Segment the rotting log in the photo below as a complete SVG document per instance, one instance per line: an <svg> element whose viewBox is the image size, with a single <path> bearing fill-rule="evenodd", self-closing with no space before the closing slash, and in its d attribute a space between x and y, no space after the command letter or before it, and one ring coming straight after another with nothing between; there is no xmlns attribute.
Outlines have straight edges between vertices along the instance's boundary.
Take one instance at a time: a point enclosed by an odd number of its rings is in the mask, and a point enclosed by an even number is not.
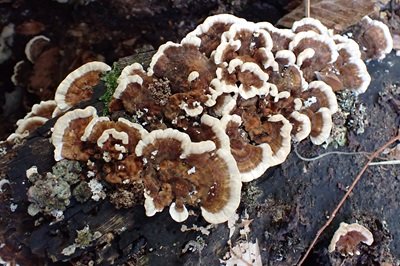
<svg viewBox="0 0 400 266"><path fill-rule="evenodd" d="M195 239L195 233L180 233L181 225L173 221L166 211L156 217L146 217L143 206L138 206L127 209L116 209L108 200L79 203L73 198L64 213L64 219L58 222L54 222L54 218L44 217L39 218L30 216L27 211L29 204L27 196L28 188L32 185L26 177L26 170L33 166L37 167L40 174L50 172L55 162L53 156L54 146L50 143L51 129L58 118L54 118L34 132L21 144L11 149L1 158L0 169L0 177L7 179L10 183L3 186L4 193L1 193L0 242L5 244L0 250L0 256L3 260L24 265L64 264L69 265L93 262L97 265L120 265L126 263L133 265L147 264L158 265L165 260L165 255L169 254L169 263L176 264L182 264L181 251L187 242ZM74 243L78 230L83 230L87 225L91 232L100 232L101 237L84 248L77 248L73 254L67 256L63 254L63 249ZM94 94L91 100L78 104L77 108L83 108L90 105L96 107L99 113L103 112L104 104L98 99L106 92L106 85L102 82L94 88ZM134 56L123 58L116 63L121 69L125 66L134 62L139 62L147 68L154 51L139 53ZM217 232L221 232L220 238L225 240L220 242L221 249L226 241L226 228L221 227ZM188 222L200 226L207 225L203 220L192 217ZM15 212L10 209L11 203L17 205Z"/></svg>
<svg viewBox="0 0 400 266"><path fill-rule="evenodd" d="M62 221L55 222L50 218L38 219L27 214L28 203L26 193L30 184L25 175L25 170L36 164L40 173L50 171L54 163L53 154L53 147L49 141L50 130L55 121L51 120L35 132L21 145L12 149L0 157L0 177L9 180L11 184L5 184L0 195L0 241L5 244L0 249L0 256L7 261L14 261L21 265L87 265L91 260L97 265L217 265L228 249L227 243L229 231L226 224L214 226L209 236L196 231L181 232L181 224L172 221L167 211L147 218L141 205L128 209L117 209L106 200L97 202L91 201L82 204L72 200L66 211ZM292 154L284 164L269 170L261 178L244 186L242 196L242 203L238 212L243 215L246 209L250 219L254 219L250 226L249 240L259 240L263 262L267 265L287 265L296 263L318 229L325 221L324 213L332 209L342 194L337 184L347 185L364 161L361 156L354 160L338 157L308 163L301 161ZM389 170L372 168L362 181L352 198L335 220L334 225L357 218L376 221L385 219L398 246L400 229L396 225L398 213L389 207L400 200L395 185L381 187L377 180L384 179L388 184L393 176ZM351 142L361 150L371 150L389 138L398 127L392 126L398 124L398 114L391 109L376 104L384 82L393 84L398 83L400 60L391 55L382 63L373 62L368 66L375 80L361 100L371 112L369 127L363 135L354 135ZM77 230L81 230L88 225L91 231L99 231L103 235L85 248L79 248L70 256L63 255L62 250L73 243L77 235ZM97 100L104 92L104 84L96 86L94 98L78 107L93 105L100 111L104 104ZM298 146L300 152L310 156L324 150L305 141ZM199 227L208 225L200 217L191 216L184 224L190 227L195 224ZM321 241L317 250L322 254L329 240L329 236L325 236ZM192 251L183 252L190 242L195 247ZM18 205L13 213L10 209L11 204ZM232 240L239 238L239 233L237 229ZM365 199L366 194L376 196L371 199ZM144 61L133 56L132 61ZM378 209L378 204L389 208ZM387 245L387 243L379 242L374 245ZM327 230L327 234L332 233L334 228ZM385 196L389 201L385 203ZM388 73L385 69L391 69Z"/></svg>

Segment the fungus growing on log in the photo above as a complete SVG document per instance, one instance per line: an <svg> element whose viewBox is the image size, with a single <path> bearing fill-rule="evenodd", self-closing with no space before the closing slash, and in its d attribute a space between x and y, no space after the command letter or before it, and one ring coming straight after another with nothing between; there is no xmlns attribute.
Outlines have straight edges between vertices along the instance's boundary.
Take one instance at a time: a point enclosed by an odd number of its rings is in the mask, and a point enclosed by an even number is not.
<svg viewBox="0 0 400 266"><path fill-rule="evenodd" d="M137 182L143 185L146 214L152 216L168 207L170 215L175 221L182 222L189 217L189 208L200 208L203 217L210 223L220 223L228 220L239 205L241 184L259 178L270 167L283 163L290 152L292 140L298 142L310 137L312 144L321 145L329 138L332 126L332 116L338 109L335 92L348 89L361 94L367 89L371 79L362 60L358 44L347 37L336 35L315 19L304 19L295 23L291 29L279 29L266 22L254 23L225 14L209 17L179 43L168 42L160 47L153 57L147 71L138 62L125 67L117 81L118 85L108 106L112 117L98 117L94 108L78 109L68 112L59 118L55 125L52 140L55 147L55 159L89 160L97 178L116 185ZM90 98L101 73L111 69L106 64L94 62L85 65L71 73L60 85L56 94L57 107L65 112L79 101ZM134 123L122 118L120 114L132 116Z"/></svg>
<svg viewBox="0 0 400 266"><path fill-rule="evenodd" d="M361 225L356 223L349 224L342 222L332 238L331 242L328 248L328 252L334 252L335 250L339 252L343 255L348 255L353 256L354 254L359 255L359 251L357 249L358 245L362 242L370 246L374 241L372 233L368 229Z"/></svg>
<svg viewBox="0 0 400 266"><path fill-rule="evenodd" d="M100 78L100 74L105 72L111 70L111 67L106 64L102 62L93 61L85 64L80 67L72 72L61 82L56 91L55 96L55 100L59 109L65 111L69 109L73 106L82 101L89 100L93 93L93 87L99 82Z"/></svg>
<svg viewBox="0 0 400 266"><path fill-rule="evenodd" d="M235 213L240 201L241 180L236 163L229 151L222 149L217 150L213 141L192 142L187 134L171 129L153 131L141 140L136 147L136 155L142 158L144 166L143 180L145 189L145 206L147 215L151 216L170 205L170 213L172 218L180 223L188 217L185 205L200 206L204 219L211 223L220 223L226 221Z"/></svg>
<svg viewBox="0 0 400 266"><path fill-rule="evenodd" d="M323 25L319 20L309 17L308 17L298 21L293 22L292 31L295 33L311 31L315 32L322 35L329 35L329 33L328 28Z"/></svg>
<svg viewBox="0 0 400 266"><path fill-rule="evenodd" d="M104 174L103 178L110 183L123 183L138 180L142 167L142 162L134 155L134 151L137 144L147 132L139 125L131 122L123 118L119 118L117 122L110 121L108 117L98 117L96 111L92 106L85 109L77 109L68 112L59 119L54 126L52 138L53 145L56 147L55 154L55 160L68 159L74 160L99 162L97 171Z"/></svg>
<svg viewBox="0 0 400 266"><path fill-rule="evenodd" d="M393 48L393 40L390 32L388 27L383 22L369 18L368 16L365 16L359 24L360 28L356 33L354 39L358 41L361 47L363 48L362 51L364 54L365 59L381 59L385 58L386 54L390 53Z"/></svg>
<svg viewBox="0 0 400 266"><path fill-rule="evenodd" d="M31 111L22 119L18 120L16 124L17 126L15 133L11 134L7 139L7 141L14 141L20 140L26 137L31 133L44 124L50 119L52 118L54 111L56 107L56 104L54 100L47 101L43 101L38 104L33 105Z"/></svg>
<svg viewBox="0 0 400 266"><path fill-rule="evenodd" d="M50 39L45 36L41 35L33 37L30 41L29 40L25 47L25 54L27 58L30 62L34 63L39 56L50 46Z"/></svg>
<svg viewBox="0 0 400 266"><path fill-rule="evenodd" d="M97 117L96 109L90 106L84 109L77 109L73 111L68 112L62 116L58 119L54 126L52 135L51 139L52 143L55 147L54 155L54 159L58 161L64 158L75 160L80 160L87 161L89 158L89 154L85 151L83 147L83 143L80 139L84 132L86 127L90 122L93 119Z"/></svg>

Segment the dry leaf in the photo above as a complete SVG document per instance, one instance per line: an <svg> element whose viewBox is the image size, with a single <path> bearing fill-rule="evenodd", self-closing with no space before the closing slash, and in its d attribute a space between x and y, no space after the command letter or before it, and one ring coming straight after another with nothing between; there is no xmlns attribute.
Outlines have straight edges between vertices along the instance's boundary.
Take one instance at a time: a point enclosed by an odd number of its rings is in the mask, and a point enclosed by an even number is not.
<svg viewBox="0 0 400 266"><path fill-rule="evenodd" d="M375 11L375 1L371 0L311 0L311 17L319 20L326 26L333 29L337 32L341 32L350 26L359 22L363 17L372 13ZM278 21L277 25L288 28L292 27L293 22L299 20L305 16L305 10L304 5L301 5Z"/></svg>

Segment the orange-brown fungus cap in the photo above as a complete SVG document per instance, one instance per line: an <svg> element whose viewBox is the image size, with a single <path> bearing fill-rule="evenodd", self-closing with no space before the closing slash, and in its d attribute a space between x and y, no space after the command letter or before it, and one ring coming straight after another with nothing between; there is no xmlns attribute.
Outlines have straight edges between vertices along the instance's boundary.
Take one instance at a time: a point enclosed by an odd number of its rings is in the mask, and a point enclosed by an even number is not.
<svg viewBox="0 0 400 266"><path fill-rule="evenodd" d="M331 87L322 81L312 81L306 90L302 92L300 97L303 99L303 103L304 107L310 109L314 112L318 111L321 107L325 107L331 110L332 114L338 111L338 106L336 96L333 91Z"/></svg>
<svg viewBox="0 0 400 266"><path fill-rule="evenodd" d="M393 46L393 40L390 32L388 26L381 22L377 20L373 20L367 16L361 20L359 24L361 29L356 33L354 37L359 43L365 55L365 59L382 59L392 50Z"/></svg>
<svg viewBox="0 0 400 266"><path fill-rule="evenodd" d="M113 160L122 160L125 154L133 154L136 145L146 132L139 124L132 123L124 118L120 118L117 122L111 121L106 117L99 117L92 120L87 126L84 133L80 139L91 145L92 149L90 150L91 154L95 156L97 160L102 157L104 161L109 162Z"/></svg>
<svg viewBox="0 0 400 266"><path fill-rule="evenodd" d="M265 154L271 154L272 152L269 147L265 147L253 145L248 142L247 138L243 137L244 133L240 128L241 121L239 116L230 116L228 115L223 117L222 121L225 126L226 133L230 140L230 146L231 152L236 162L240 172L242 176L242 181L247 182L257 178L260 175L264 173L267 165L265 161Z"/></svg>
<svg viewBox="0 0 400 266"><path fill-rule="evenodd" d="M371 78L364 63L361 58L361 53L358 44L354 41L345 36L336 35L332 36L336 44L336 47L339 55L336 61L332 64L330 64L320 71L316 72L317 79L325 82L335 91L339 91L345 89L353 90L356 94L365 92L369 85L371 80Z"/></svg>
<svg viewBox="0 0 400 266"><path fill-rule="evenodd" d="M140 179L140 175L143 168L143 164L141 160L135 155L133 154L128 156L122 160L115 161L107 163L103 166L103 172L105 175L105 180L110 183L117 184L124 184L136 181Z"/></svg>
<svg viewBox="0 0 400 266"><path fill-rule="evenodd" d="M178 45L168 41L166 44L160 46L157 52L153 57L150 65L149 74L155 77L160 77L167 78L171 83L171 87L172 93L186 92L190 90L203 90L204 93L208 88L208 86L214 75L216 67L212 61L201 53L196 46L189 44Z"/></svg>
<svg viewBox="0 0 400 266"><path fill-rule="evenodd" d="M294 39L289 45L289 49L292 50L297 57L297 63L303 72L303 75L307 82L315 80L315 76L314 72L324 69L327 65L336 61L338 54L334 41L329 37L324 35L320 35L314 32L309 31L307 32L301 32L295 35Z"/></svg>
<svg viewBox="0 0 400 266"><path fill-rule="evenodd" d="M274 53L280 50L286 50L289 48L289 44L293 39L295 35L291 30L287 29L280 29L275 27L271 24L268 22L260 22L256 24L261 28L267 31L270 35L272 39L273 44L272 51Z"/></svg>
<svg viewBox="0 0 400 266"><path fill-rule="evenodd" d="M182 41L182 44L187 43L194 44L199 47L199 51L209 57L211 54L217 47L220 43L222 33L226 32L232 24L245 22L245 20L228 14L222 14L209 17L193 31L188 34Z"/></svg>
<svg viewBox="0 0 400 266"><path fill-rule="evenodd" d="M310 118L311 122L311 129L310 138L313 144L317 145L321 145L324 142L329 138L332 127L332 117L331 112L328 108L324 107L323 107L318 110L318 111L314 113L309 109L305 109L301 111L308 116Z"/></svg>
<svg viewBox="0 0 400 266"><path fill-rule="evenodd" d="M335 250L339 252L344 255L353 255L357 253L357 246L362 242L370 246L374 241L372 233L365 227L357 223L349 224L342 222L332 238L331 242L328 248L329 252L334 252Z"/></svg>
<svg viewBox="0 0 400 266"><path fill-rule="evenodd" d="M214 62L219 65L223 63L228 63L234 59L239 59L245 62L255 62L264 67L265 69L270 67L277 68L273 55L271 51L272 47L272 40L269 33L263 29L259 28L256 24L249 22L245 23L237 24L233 24L228 31L223 34L221 40L221 44L216 49L214 55Z"/></svg>
<svg viewBox="0 0 400 266"><path fill-rule="evenodd" d="M92 119L97 117L96 109L90 106L84 109L77 109L68 112L59 118L56 123L55 123L51 140L55 147L54 156L55 160L58 161L64 158L74 160L88 161L90 155L84 150L84 146L83 142L81 138L85 131L86 126L89 124Z"/></svg>
<svg viewBox="0 0 400 266"><path fill-rule="evenodd" d="M134 76L129 76L122 79L121 80L113 95L113 98L109 106L111 111L115 111L123 107L124 110L132 114L137 114L140 119L141 114L156 115L161 113L162 106L157 102L155 100L151 92L148 87L149 84L138 75L132 75Z"/></svg>
<svg viewBox="0 0 400 266"><path fill-rule="evenodd" d="M50 47L50 39L42 35L41 35L33 37L26 45L25 48L25 54L27 58L30 62L35 63L35 62L42 53Z"/></svg>
<svg viewBox="0 0 400 266"><path fill-rule="evenodd" d="M48 121L51 117L56 105L55 101L51 100L47 101L43 101L38 104L33 105L31 111L24 118L17 121L16 125L18 126L15 132L8 137L6 140L11 141L24 138Z"/></svg>
<svg viewBox="0 0 400 266"><path fill-rule="evenodd" d="M83 65L69 74L60 84L57 89L55 95L55 101L57 102L57 106L63 111L67 110L78 103L90 99L93 93L93 87L98 84L100 78L100 74L105 72L111 70L111 67L104 63L95 61L94 62L90 62Z"/></svg>
<svg viewBox="0 0 400 266"><path fill-rule="evenodd" d="M307 17L293 23L292 30L295 33L310 31L316 32L316 33L324 35L328 35L328 29L318 20L313 18Z"/></svg>
<svg viewBox="0 0 400 266"><path fill-rule="evenodd" d="M185 209L184 205L198 206L202 208L203 217L210 223L219 223L225 221L233 214L239 202L241 183L238 170L232 156L225 150L220 149L216 151L214 143L207 141L196 143L191 142L189 136L176 130L168 129L151 131L136 147L136 155L142 157L144 169L142 174L146 191L146 214L151 216L174 202L177 209L182 211Z"/></svg>

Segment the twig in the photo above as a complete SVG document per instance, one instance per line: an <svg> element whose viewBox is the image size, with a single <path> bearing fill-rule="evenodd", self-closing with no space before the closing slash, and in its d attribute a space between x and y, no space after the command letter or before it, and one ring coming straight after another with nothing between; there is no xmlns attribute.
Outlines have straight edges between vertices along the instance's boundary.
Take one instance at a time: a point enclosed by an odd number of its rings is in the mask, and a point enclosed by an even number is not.
<svg viewBox="0 0 400 266"><path fill-rule="evenodd" d="M312 157L308 158L303 156L298 152L297 145L294 146L294 151L297 156L302 160L305 161L309 161L307 162L318 160L326 156L331 155L364 155L366 156L372 154L369 152L347 152L337 151L327 152L319 155L315 157Z"/></svg>
<svg viewBox="0 0 400 266"><path fill-rule="evenodd" d="M392 138L386 143L378 149L370 156L368 161L364 166L357 176L355 178L348 190L342 198L336 207L331 214L329 218L325 224L319 229L317 233L306 252L297 265L301 266L305 261L311 251L321 235L324 231L331 223L340 209L342 207L346 200L352 192L354 188L361 178L361 177L373 160L389 146L400 139L400 134L399 132L396 136Z"/></svg>
<svg viewBox="0 0 400 266"><path fill-rule="evenodd" d="M310 162L318 160L326 156L333 155L349 155L347 156L362 155L367 156L371 154L371 152L363 152L365 151L357 152L350 152L334 151L323 153L317 156L313 157L305 157L303 156L298 152L297 145L294 145L294 151L297 157L302 160L308 162ZM391 165L395 165L400 164L400 160L385 160L387 161L383 161L373 162L369 163L369 166Z"/></svg>
<svg viewBox="0 0 400 266"><path fill-rule="evenodd" d="M309 17L311 16L310 13L310 0L304 0L305 6L305 17Z"/></svg>
<svg viewBox="0 0 400 266"><path fill-rule="evenodd" d="M400 164L400 160L390 160L386 161L372 162L368 165L370 166L385 165L395 165Z"/></svg>

